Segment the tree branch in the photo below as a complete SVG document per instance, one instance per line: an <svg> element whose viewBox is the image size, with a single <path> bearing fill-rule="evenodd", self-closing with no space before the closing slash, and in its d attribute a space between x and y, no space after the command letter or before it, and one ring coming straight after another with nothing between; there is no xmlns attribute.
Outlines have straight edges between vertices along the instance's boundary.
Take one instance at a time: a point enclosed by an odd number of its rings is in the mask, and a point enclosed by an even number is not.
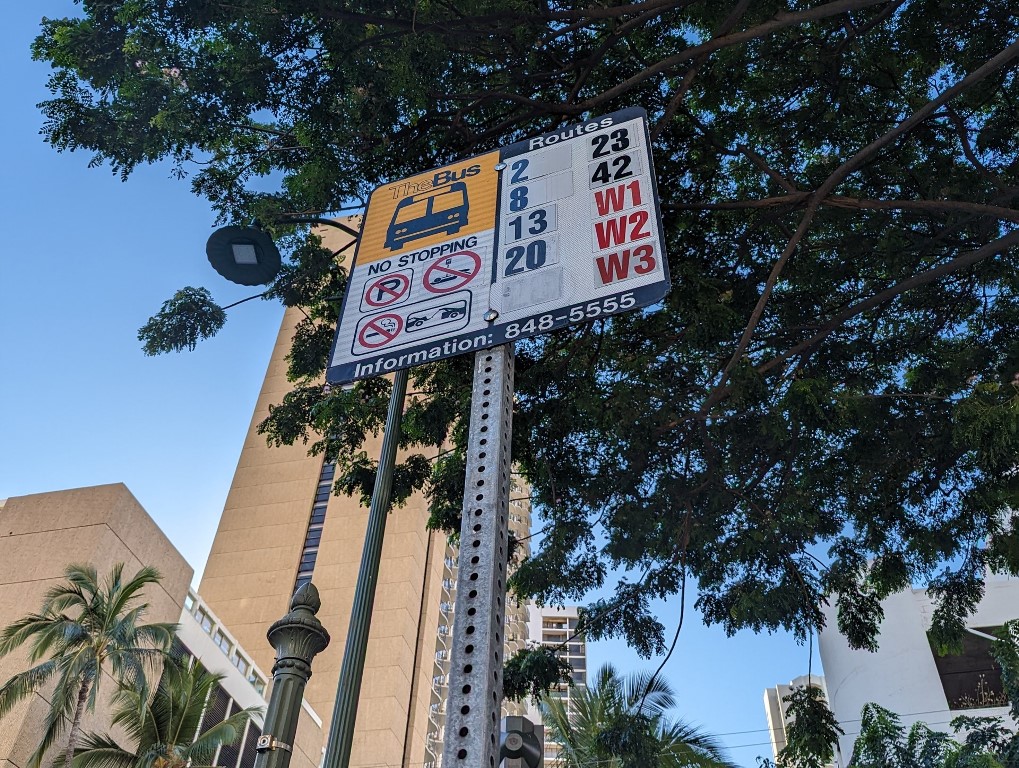
<svg viewBox="0 0 1019 768"><path fill-rule="evenodd" d="M760 297L751 315L742 337L718 381L705 400L700 412L704 415L718 400L714 394L722 388L746 351L782 270L809 229L819 206L835 187L889 144L921 123L937 110L970 87L986 78L1019 56L1019 40L1007 47L974 71L893 128L860 150L836 169L812 195L800 224L773 267Z"/></svg>

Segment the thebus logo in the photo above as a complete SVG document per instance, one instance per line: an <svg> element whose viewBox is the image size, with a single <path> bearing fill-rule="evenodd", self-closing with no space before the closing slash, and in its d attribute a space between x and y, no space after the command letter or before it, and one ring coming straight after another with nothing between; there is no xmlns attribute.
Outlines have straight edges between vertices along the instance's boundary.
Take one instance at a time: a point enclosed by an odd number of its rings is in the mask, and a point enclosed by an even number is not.
<svg viewBox="0 0 1019 768"><path fill-rule="evenodd" d="M480 165L472 165L466 168L455 170L445 170L435 173L432 180L432 185L436 187L448 184L478 175L481 170Z"/></svg>
<svg viewBox="0 0 1019 768"><path fill-rule="evenodd" d="M467 224L469 210L466 184L462 181L455 181L451 184L404 198L397 205L387 232L385 247L395 252L408 242L443 232L452 236Z"/></svg>

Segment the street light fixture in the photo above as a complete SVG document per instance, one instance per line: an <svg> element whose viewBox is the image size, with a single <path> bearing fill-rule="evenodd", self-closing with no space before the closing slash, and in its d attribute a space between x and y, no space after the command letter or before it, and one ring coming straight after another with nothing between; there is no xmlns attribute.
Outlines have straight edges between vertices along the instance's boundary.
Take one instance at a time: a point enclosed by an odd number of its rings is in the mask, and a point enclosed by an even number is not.
<svg viewBox="0 0 1019 768"><path fill-rule="evenodd" d="M208 238L206 252L211 265L221 276L234 283L251 286L268 284L278 273L282 264L281 255L272 238L256 224L244 227L232 225L220 228ZM285 215L278 218L282 223L326 225L338 228L356 238L359 232L342 222L315 217Z"/></svg>
<svg viewBox="0 0 1019 768"><path fill-rule="evenodd" d="M232 282L242 285L251 286L268 284L278 273L282 264L280 252L269 235L256 226L241 227L237 226L228 226L216 230L207 241L206 252L211 265L222 276Z"/></svg>

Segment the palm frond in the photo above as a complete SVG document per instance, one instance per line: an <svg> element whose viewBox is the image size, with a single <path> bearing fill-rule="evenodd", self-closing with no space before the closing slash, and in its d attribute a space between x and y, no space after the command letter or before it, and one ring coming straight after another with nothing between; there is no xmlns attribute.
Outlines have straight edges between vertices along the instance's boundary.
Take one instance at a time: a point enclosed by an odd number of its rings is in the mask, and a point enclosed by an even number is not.
<svg viewBox="0 0 1019 768"><path fill-rule="evenodd" d="M43 755L54 743L56 738L77 715L78 694L85 681L85 709L94 710L98 703L103 670L109 671L117 682L147 692L146 671L156 671L164 650L171 643L175 625L167 623L142 624L148 604L140 601L142 589L160 578L154 568L144 567L130 579L125 580L123 563L113 566L101 583L94 565L73 563L64 570L65 580L46 591L41 611L27 615L0 632L0 656L27 643L32 661L46 658L46 662L7 682L0 691L0 715L41 684L40 679L56 680L42 740L32 760L32 768L38 768ZM136 721L146 722L147 693L135 706ZM127 720L122 725L130 730Z"/></svg>
<svg viewBox="0 0 1019 768"><path fill-rule="evenodd" d="M109 593L110 600L108 610L111 615L120 615L126 613L129 604L140 597L139 593L149 584L159 583L161 577L159 570L146 566L139 570L131 580L122 583L121 577L122 573L118 573L115 585L111 583ZM145 604L142 609L146 609L149 604Z"/></svg>
<svg viewBox="0 0 1019 768"><path fill-rule="evenodd" d="M186 752L187 756L193 761L211 761L218 746L235 745L243 735L245 725L253 714L257 713L260 708L250 708L240 711L214 726L194 740Z"/></svg>
<svg viewBox="0 0 1019 768"><path fill-rule="evenodd" d="M57 662L50 660L35 666L30 669L12 676L0 689L0 719L9 713L16 704L28 697L35 691L49 681L57 669Z"/></svg>
<svg viewBox="0 0 1019 768"><path fill-rule="evenodd" d="M694 725L681 720L659 723L659 738L663 745L663 752L673 757L676 767L689 766L689 768L737 768L736 764L728 760L721 742L713 736L702 731Z"/></svg>
<svg viewBox="0 0 1019 768"><path fill-rule="evenodd" d="M543 697L541 703L547 738L562 745L554 768L585 768L596 765L607 768L630 764L636 759L646 762L646 749L649 744L656 758L646 768L736 768L726 758L720 745L715 739L682 721L670 721L666 712L674 706L675 697L667 681L647 673L635 673L622 678L611 664L606 664L593 674L591 687L577 689L571 696L572 712L568 712L562 700L551 696ZM639 751L629 751L628 739L606 738L621 733L637 737L634 742L643 745Z"/></svg>
<svg viewBox="0 0 1019 768"><path fill-rule="evenodd" d="M41 768L43 758L64 732L69 723L69 719L61 707L55 707L51 700L51 707L47 713L44 730L37 747L29 759L28 768Z"/></svg>
<svg viewBox="0 0 1019 768"><path fill-rule="evenodd" d="M653 717L674 707L676 703L674 692L665 680L659 676L648 672L634 672L621 681L624 697L628 705L639 709L640 713Z"/></svg>
<svg viewBox="0 0 1019 768"><path fill-rule="evenodd" d="M85 734L81 739L70 768L134 768L136 757L130 752L121 747L109 734Z"/></svg>

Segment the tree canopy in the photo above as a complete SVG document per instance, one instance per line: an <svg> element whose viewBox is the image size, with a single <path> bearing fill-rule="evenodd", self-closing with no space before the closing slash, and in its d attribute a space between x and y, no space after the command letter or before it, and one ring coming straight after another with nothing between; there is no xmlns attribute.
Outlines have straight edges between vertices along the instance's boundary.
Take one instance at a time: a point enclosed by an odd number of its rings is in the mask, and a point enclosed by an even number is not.
<svg viewBox="0 0 1019 768"><path fill-rule="evenodd" d="M1011 532L1009 507L1019 507L1019 209L1019 81L1019 17L1009 0L648 0L634 3L549 0L83 0L80 18L45 21L33 55L54 65L44 135L56 149L85 151L126 178L138 164L168 159L225 222L259 220L283 243L288 264L267 295L305 310L289 359L295 388L262 426L271 441L302 440L339 461L337 489L370 493L374 463L359 450L365 433L380 429L389 385L384 378L329 392L320 385L345 276L336 259L290 221L356 210L374 186L538 132L634 104L649 112L673 287L660 305L518 343L514 454L546 526L535 552L515 574L515 590L547 602L580 601L595 587L615 589L586 613L588 638L621 633L645 655L665 650L667 626L649 606L695 578L702 617L731 631L788 629L805 638L821 624L820 602L838 600L838 627L857 648L874 646L883 597L912 583L929 586L940 601L933 623L937 643L950 646L980 594L985 566L1019 572L1019 532ZM469 359L418 367L402 440L412 452L397 481L398 498L421 486L430 495L434 524L454 531L461 502ZM187 347L210 326L199 322L177 342Z"/></svg>

